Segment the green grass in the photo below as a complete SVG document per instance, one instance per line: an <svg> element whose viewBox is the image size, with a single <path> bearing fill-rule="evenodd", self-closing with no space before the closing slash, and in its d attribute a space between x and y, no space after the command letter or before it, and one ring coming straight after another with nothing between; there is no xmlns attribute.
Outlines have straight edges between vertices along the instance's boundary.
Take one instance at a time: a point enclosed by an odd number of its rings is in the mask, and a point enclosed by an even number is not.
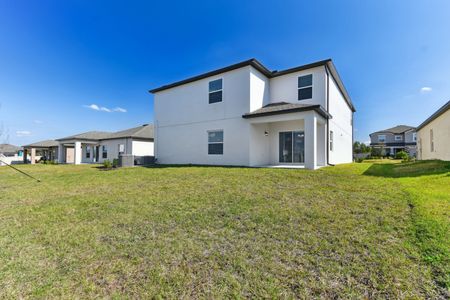
<svg viewBox="0 0 450 300"><path fill-rule="evenodd" d="M41 179L41 183L34 182L6 167L0 169L0 298L84 298L88 297L131 298L163 297L168 298L222 298L226 297L315 298L446 298L449 290L449 257L450 165L443 162L420 162L403 164L360 163L327 168L316 171L297 170L205 167L186 167L134 168L104 171L92 166L47 165L19 166L24 170Z"/></svg>

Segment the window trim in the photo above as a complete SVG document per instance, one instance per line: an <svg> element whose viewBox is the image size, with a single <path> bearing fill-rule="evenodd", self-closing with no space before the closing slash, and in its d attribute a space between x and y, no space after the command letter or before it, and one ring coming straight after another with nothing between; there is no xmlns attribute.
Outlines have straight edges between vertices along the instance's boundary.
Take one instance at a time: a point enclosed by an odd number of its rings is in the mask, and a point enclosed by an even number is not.
<svg viewBox="0 0 450 300"><path fill-rule="evenodd" d="M224 142L225 138L224 131L223 129L214 129L212 130L207 130L207 154L210 155L224 155ZM209 133L211 133L212 132L222 132L222 142L210 142L209 139ZM222 144L222 153L220 154L209 153L209 145L211 144Z"/></svg>
<svg viewBox="0 0 450 300"><path fill-rule="evenodd" d="M102 145L102 159L107 159L108 150L106 145Z"/></svg>
<svg viewBox="0 0 450 300"><path fill-rule="evenodd" d="M211 104L222 103L224 98L224 78L222 77L217 77L219 78L213 79L208 81L207 87L208 93L208 104ZM209 91L209 86L210 82L217 81L217 80L221 80L222 82L222 86L220 90L217 90L212 92ZM221 101L214 102L210 102L210 98L209 98L211 93L219 92L219 91L223 92L222 93Z"/></svg>
<svg viewBox="0 0 450 300"><path fill-rule="evenodd" d="M313 99L313 93L314 77L312 73L308 74L302 75L297 76L297 95L298 101L310 100ZM299 93L300 89L305 89L307 88L311 88L311 97L309 98L299 99ZM307 76L311 76L311 85L300 87L299 86L299 80L301 77L305 77Z"/></svg>
<svg viewBox="0 0 450 300"><path fill-rule="evenodd" d="M395 135L394 138L395 141L403 141L403 139L402 135Z"/></svg>
<svg viewBox="0 0 450 300"><path fill-rule="evenodd" d="M379 143L385 143L386 141L386 134L381 134L383 135L378 134L380 135L377 135L377 139ZM385 137L384 138L384 139L382 142L380 139L381 136Z"/></svg>
<svg viewBox="0 0 450 300"><path fill-rule="evenodd" d="M329 135L330 133L329 138L329 150L332 151L334 150L334 131L332 130L330 130Z"/></svg>
<svg viewBox="0 0 450 300"><path fill-rule="evenodd" d="M435 151L434 144L434 133L432 127L430 130L430 152L434 152Z"/></svg>

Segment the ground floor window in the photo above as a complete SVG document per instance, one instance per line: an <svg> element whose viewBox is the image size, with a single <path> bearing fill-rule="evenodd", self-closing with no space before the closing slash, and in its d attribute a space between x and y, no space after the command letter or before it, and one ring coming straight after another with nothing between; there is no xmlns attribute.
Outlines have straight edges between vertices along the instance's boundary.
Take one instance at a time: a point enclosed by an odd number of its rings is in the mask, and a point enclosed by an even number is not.
<svg viewBox="0 0 450 300"><path fill-rule="evenodd" d="M211 155L223 155L223 151L224 135L223 130L215 130L211 131L208 131L208 154Z"/></svg>
<svg viewBox="0 0 450 300"><path fill-rule="evenodd" d="M91 148L90 146L86 146L86 158L90 158Z"/></svg>
<svg viewBox="0 0 450 300"><path fill-rule="evenodd" d="M119 144L118 146L118 150L119 154L123 154L125 151L125 145L123 144Z"/></svg>
<svg viewBox="0 0 450 300"><path fill-rule="evenodd" d="M286 132L279 132L279 163L304 163L304 131L290 131Z"/></svg>
<svg viewBox="0 0 450 300"><path fill-rule="evenodd" d="M333 151L334 147L334 132L332 131L330 131L330 151Z"/></svg>
<svg viewBox="0 0 450 300"><path fill-rule="evenodd" d="M102 147L102 158L107 158L107 147L108 146L104 145Z"/></svg>

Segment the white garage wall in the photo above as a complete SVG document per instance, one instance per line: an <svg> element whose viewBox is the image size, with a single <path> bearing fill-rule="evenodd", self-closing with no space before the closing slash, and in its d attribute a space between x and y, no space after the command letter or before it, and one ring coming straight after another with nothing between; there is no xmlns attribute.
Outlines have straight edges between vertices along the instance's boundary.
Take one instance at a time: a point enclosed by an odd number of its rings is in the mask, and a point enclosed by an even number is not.
<svg viewBox="0 0 450 300"><path fill-rule="evenodd" d="M138 156L153 156L154 154L154 143L150 141L132 141L132 154Z"/></svg>

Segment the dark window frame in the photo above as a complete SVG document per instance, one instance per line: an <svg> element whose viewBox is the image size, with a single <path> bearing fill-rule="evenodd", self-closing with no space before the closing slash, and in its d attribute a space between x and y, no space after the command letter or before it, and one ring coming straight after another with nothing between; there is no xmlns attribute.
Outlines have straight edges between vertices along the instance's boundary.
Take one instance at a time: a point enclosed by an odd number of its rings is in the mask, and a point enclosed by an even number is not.
<svg viewBox="0 0 450 300"><path fill-rule="evenodd" d="M334 149L334 131L332 130L330 130L330 136L329 138L330 144L329 148L330 146L330 151L333 151Z"/></svg>
<svg viewBox="0 0 450 300"><path fill-rule="evenodd" d="M216 130L209 130L207 131L208 151L208 155L223 155L224 153L224 130L222 129L218 129ZM220 132L222 133L222 137L221 141L210 141L210 133L214 133L212 132Z"/></svg>
<svg viewBox="0 0 450 300"><path fill-rule="evenodd" d="M86 148L86 153L85 157L88 158L90 158L91 146L90 145L86 145L85 150Z"/></svg>
<svg viewBox="0 0 450 300"><path fill-rule="evenodd" d="M208 82L208 103L210 104L219 103L223 102L223 86L224 82L223 78L218 78ZM216 81L220 81L221 82L220 89L215 89L211 90L211 83L216 82ZM216 95L220 95L220 100L215 99Z"/></svg>
<svg viewBox="0 0 450 300"><path fill-rule="evenodd" d="M313 74L308 74L306 75L298 76L297 80L298 82L298 87L297 85L298 91L298 101L307 100L309 100L313 98ZM305 83L301 83L302 79L308 81Z"/></svg>
<svg viewBox="0 0 450 300"><path fill-rule="evenodd" d="M107 147L106 145L102 145L102 157L103 159L107 158L107 154L108 150L107 152Z"/></svg>

